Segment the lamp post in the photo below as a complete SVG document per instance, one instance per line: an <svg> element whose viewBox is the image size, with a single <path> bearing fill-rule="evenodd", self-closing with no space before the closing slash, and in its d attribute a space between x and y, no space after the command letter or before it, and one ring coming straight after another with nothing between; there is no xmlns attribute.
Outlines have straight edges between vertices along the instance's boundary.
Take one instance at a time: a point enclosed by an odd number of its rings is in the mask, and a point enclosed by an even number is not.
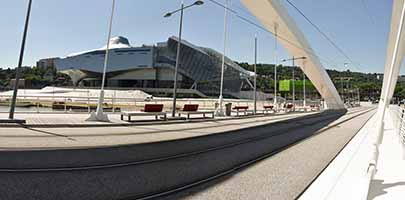
<svg viewBox="0 0 405 200"><path fill-rule="evenodd" d="M358 103L357 101L358 105L359 107L360 105L361 99L360 98L360 94L358 86L357 89L357 97Z"/></svg>
<svg viewBox="0 0 405 200"><path fill-rule="evenodd" d="M112 4L111 13L109 24L109 29L105 54L103 71L101 87L96 112L92 112L90 117L86 120L91 121L109 121L107 114L103 113L104 93L107 65L108 67L109 53L110 41L111 37L113 20L115 7L115 0L112 0Z"/></svg>
<svg viewBox="0 0 405 200"><path fill-rule="evenodd" d="M302 64L303 80L303 106L305 110L306 108L306 75L304 70L305 68L305 60L303 60Z"/></svg>
<svg viewBox="0 0 405 200"><path fill-rule="evenodd" d="M191 7L196 5L200 5L204 4L204 2L200 0L196 1L192 4L187 6L184 6L184 0L182 0L181 4L181 8L171 12L169 12L164 15L165 18L169 17L178 12L180 12L179 32L176 60L174 76L173 96L172 115L173 119L175 116L176 112L177 88L178 70L180 59L182 35L183 24L183 20L184 10Z"/></svg>
<svg viewBox="0 0 405 200"><path fill-rule="evenodd" d="M347 97L343 84L344 86L344 82L343 81L345 80L342 80L342 91L343 93L342 94L343 98L343 102L347 101L344 99L347 99ZM344 63L344 66L347 71L348 63ZM346 87L346 91L348 88L349 87Z"/></svg>
<svg viewBox="0 0 405 200"><path fill-rule="evenodd" d="M217 116L226 116L224 115L223 106L223 94L224 80L225 56L226 52L227 34L227 24L228 6L229 0L226 0L226 5L224 9L224 18L223 45L223 51L221 69L221 74L220 87L220 91L218 103L219 104L215 114Z"/></svg>
<svg viewBox="0 0 405 200"><path fill-rule="evenodd" d="M254 99L254 114L256 114L257 110L257 36L255 36L254 45L255 50L254 51L254 57L255 55L254 60L254 97L253 95Z"/></svg>
<svg viewBox="0 0 405 200"><path fill-rule="evenodd" d="M274 71L274 103L274 107L277 111L278 108L277 103L277 49L278 45L277 43L278 35L277 31L278 25L276 22L274 25L275 36L274 39L275 39L274 44L275 42L274 51L274 58L275 62Z"/></svg>
<svg viewBox="0 0 405 200"><path fill-rule="evenodd" d="M16 69L16 75L14 83L14 88L13 95L10 107L9 118L9 120L14 120L14 116L16 103L17 98L19 81L20 75L20 69L22 65L24 54L26 40L28 29L29 22L31 10L32 2L32 0L29 0L28 5L26 16L25 24L24 29L21 47L20 50L19 60L18 65ZM25 123L25 120L21 120L22 123Z"/></svg>
<svg viewBox="0 0 405 200"><path fill-rule="evenodd" d="M293 90L292 92L293 97L292 98L293 110L295 110L295 68L294 70L295 64L295 60L303 60L307 58L305 57L295 57L293 56L292 58L288 59L284 59L280 62L292 61L293 68L292 71L292 79L293 83L292 90Z"/></svg>

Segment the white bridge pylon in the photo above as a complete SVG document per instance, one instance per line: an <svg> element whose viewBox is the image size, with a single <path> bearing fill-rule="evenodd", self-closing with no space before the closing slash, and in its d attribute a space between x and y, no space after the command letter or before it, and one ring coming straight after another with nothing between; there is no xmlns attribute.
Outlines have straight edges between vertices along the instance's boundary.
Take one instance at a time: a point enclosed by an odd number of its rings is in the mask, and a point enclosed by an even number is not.
<svg viewBox="0 0 405 200"><path fill-rule="evenodd" d="M344 105L334 85L326 71L322 66L318 58L306 39L304 35L300 30L293 19L289 15L287 11L280 1L281 0L240 0L248 9L262 24L269 32L274 32L276 25L277 27L277 34L283 39L279 39L279 41L288 52L291 55L297 57L305 56L307 58L305 62L305 68L301 68L314 85L325 101L325 107L328 109L344 109Z"/></svg>

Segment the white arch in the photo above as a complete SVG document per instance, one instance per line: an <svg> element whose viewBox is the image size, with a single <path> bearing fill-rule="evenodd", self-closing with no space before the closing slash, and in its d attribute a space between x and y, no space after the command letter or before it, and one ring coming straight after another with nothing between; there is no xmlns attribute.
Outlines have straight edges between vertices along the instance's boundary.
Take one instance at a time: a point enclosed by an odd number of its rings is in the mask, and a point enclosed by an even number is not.
<svg viewBox="0 0 405 200"><path fill-rule="evenodd" d="M326 107L329 109L343 109L344 105L333 83L325 70L322 66L318 58L306 39L303 33L299 29L295 22L289 15L287 11L279 0L240 0L263 25L267 30L272 31L275 25L277 26L277 33L284 39L279 39L284 48L293 56L299 57L303 56L307 57L305 69L301 68L314 85L325 101Z"/></svg>
<svg viewBox="0 0 405 200"><path fill-rule="evenodd" d="M393 56L396 39L399 30L398 30L401 17L404 0L395 0L393 3L393 8L392 12L391 21L390 31L387 49L387 54L384 72L383 86L382 88L381 97L382 99L385 92L386 88L389 88L389 98L387 102L388 105L393 95L394 91L399 74L404 55L405 43L405 29L402 30L401 38L399 42L398 51L398 55L396 60L393 66L391 66L393 60ZM388 83L388 79L387 77L390 71L391 67L393 67L393 75L390 83Z"/></svg>

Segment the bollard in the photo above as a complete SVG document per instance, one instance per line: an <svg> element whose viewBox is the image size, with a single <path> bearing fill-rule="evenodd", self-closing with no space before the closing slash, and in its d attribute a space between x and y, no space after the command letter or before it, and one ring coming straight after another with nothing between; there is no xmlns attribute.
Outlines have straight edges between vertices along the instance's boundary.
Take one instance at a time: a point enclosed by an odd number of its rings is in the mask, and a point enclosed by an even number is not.
<svg viewBox="0 0 405 200"><path fill-rule="evenodd" d="M67 110L67 100L65 96L64 98L64 111L66 114Z"/></svg>
<svg viewBox="0 0 405 200"><path fill-rule="evenodd" d="M90 103L90 99L88 96L87 101L88 113L92 112L91 111Z"/></svg>
<svg viewBox="0 0 405 200"><path fill-rule="evenodd" d="M400 142L401 142L402 139L401 138L403 126L404 110L400 108L398 109L402 110L400 112L399 125L398 134Z"/></svg>
<svg viewBox="0 0 405 200"><path fill-rule="evenodd" d="M37 109L37 113L39 113L39 104L40 106L39 101L39 97L37 97L37 104L36 102Z"/></svg>

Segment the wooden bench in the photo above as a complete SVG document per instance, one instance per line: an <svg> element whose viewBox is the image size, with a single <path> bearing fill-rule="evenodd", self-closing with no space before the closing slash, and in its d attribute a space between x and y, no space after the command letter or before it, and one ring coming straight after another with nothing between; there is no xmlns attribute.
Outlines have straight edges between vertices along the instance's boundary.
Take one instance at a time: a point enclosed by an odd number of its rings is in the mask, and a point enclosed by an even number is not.
<svg viewBox="0 0 405 200"><path fill-rule="evenodd" d="M145 104L144 109L141 110L141 112L137 111L121 112L121 120L124 120L124 116L127 116L128 120L126 121L131 121L131 116L155 116L156 121L158 118L158 116L162 116L165 121L167 119L167 115L166 112L162 112L163 108L163 104Z"/></svg>
<svg viewBox="0 0 405 200"><path fill-rule="evenodd" d="M270 111L275 111L274 108L274 106L272 105L266 105L268 106L264 105L263 107L264 109L263 113L268 113Z"/></svg>
<svg viewBox="0 0 405 200"><path fill-rule="evenodd" d="M247 115L247 111L249 107L247 106L235 106L231 109L236 110L237 116L239 116L239 112L242 111L243 111L245 115Z"/></svg>
<svg viewBox="0 0 405 200"><path fill-rule="evenodd" d="M178 112L179 116L181 116L183 114L187 115L187 119L190 119L190 115L197 114L202 114L205 119L206 115L207 114L211 114L212 118L214 118L214 111L198 111L199 104L185 104L182 110Z"/></svg>

